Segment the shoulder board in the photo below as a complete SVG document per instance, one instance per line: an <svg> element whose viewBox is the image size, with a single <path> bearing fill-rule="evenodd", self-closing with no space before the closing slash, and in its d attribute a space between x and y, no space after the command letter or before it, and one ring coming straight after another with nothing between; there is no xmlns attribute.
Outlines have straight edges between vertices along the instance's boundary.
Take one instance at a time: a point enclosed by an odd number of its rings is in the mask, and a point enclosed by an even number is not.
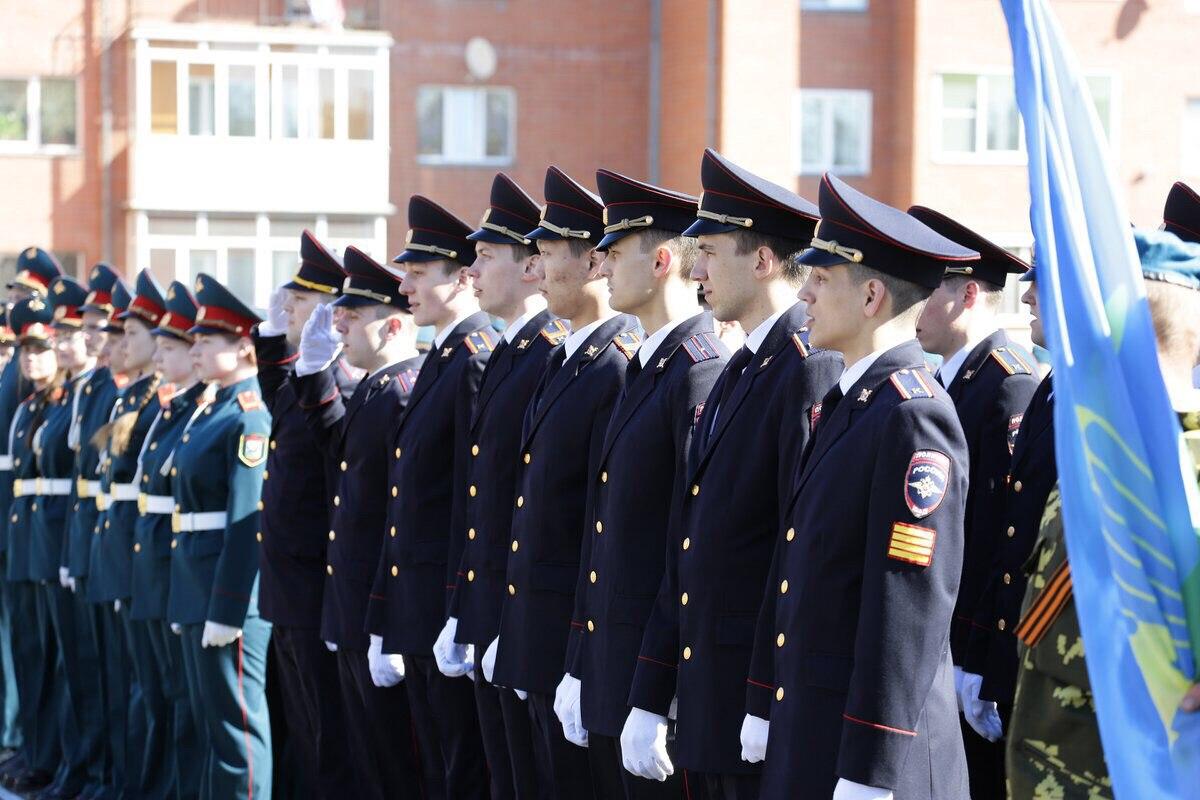
<svg viewBox="0 0 1200 800"><path fill-rule="evenodd" d="M910 369L906 368L893 373L890 377L890 381L903 401L916 398L929 398L934 396L932 385L933 378L923 369Z"/></svg>
<svg viewBox="0 0 1200 800"><path fill-rule="evenodd" d="M396 379L399 383L403 392L410 393L415 385L417 373L414 369L406 369L396 375Z"/></svg>
<svg viewBox="0 0 1200 800"><path fill-rule="evenodd" d="M464 339L464 344L472 355L482 352L491 352L495 345L493 341L489 330L482 329L473 332Z"/></svg>
<svg viewBox="0 0 1200 800"><path fill-rule="evenodd" d="M721 357L720 349L715 334L705 332L701 332L683 341L681 346L693 363L699 363Z"/></svg>
<svg viewBox="0 0 1200 800"><path fill-rule="evenodd" d="M570 329L562 319L554 319L541 329L541 334L553 347L561 344L570 333Z"/></svg>
<svg viewBox="0 0 1200 800"><path fill-rule="evenodd" d="M237 402L243 411L250 411L258 409L262 407L261 399L258 393L252 390L247 390L237 394Z"/></svg>
<svg viewBox="0 0 1200 800"><path fill-rule="evenodd" d="M802 337L802 332L798 331L792 335L792 342L799 353L801 358L807 358L809 354L809 350Z"/></svg>
<svg viewBox="0 0 1200 800"><path fill-rule="evenodd" d="M636 353L642 339L639 333L635 330L628 330L618 335L612 342L617 348L627 359L631 360Z"/></svg>
<svg viewBox="0 0 1200 800"><path fill-rule="evenodd" d="M1005 370L1008 375L1021 374L1033 374L1033 370L1024 357L1016 348L1008 347L1002 347L992 350L990 356Z"/></svg>

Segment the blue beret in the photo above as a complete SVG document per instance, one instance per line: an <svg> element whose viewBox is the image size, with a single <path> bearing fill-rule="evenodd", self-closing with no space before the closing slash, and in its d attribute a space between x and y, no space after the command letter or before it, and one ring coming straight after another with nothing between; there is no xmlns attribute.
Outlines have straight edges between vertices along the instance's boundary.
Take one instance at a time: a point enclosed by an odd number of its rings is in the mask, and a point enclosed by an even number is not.
<svg viewBox="0 0 1200 800"><path fill-rule="evenodd" d="M1134 238L1145 279L1171 283L1191 289L1200 289L1200 244L1183 240L1169 231L1134 229Z"/></svg>

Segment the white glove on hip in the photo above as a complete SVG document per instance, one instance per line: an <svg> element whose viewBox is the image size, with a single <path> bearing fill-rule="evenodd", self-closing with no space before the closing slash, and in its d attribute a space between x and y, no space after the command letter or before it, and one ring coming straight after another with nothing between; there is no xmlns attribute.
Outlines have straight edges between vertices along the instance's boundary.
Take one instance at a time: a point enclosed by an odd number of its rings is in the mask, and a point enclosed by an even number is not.
<svg viewBox="0 0 1200 800"><path fill-rule="evenodd" d="M182 629L182 625L179 623L170 623L170 629L174 635L181 635Z"/></svg>
<svg viewBox="0 0 1200 800"><path fill-rule="evenodd" d="M403 681L405 672L402 657L394 654L383 654L382 649L382 636L371 635L368 656L369 669L373 683L380 688L389 688Z"/></svg>
<svg viewBox="0 0 1200 800"><path fill-rule="evenodd" d="M210 621L206 621L202 634L201 643L202 647L222 647L228 645L242 636L242 629Z"/></svg>
<svg viewBox="0 0 1200 800"><path fill-rule="evenodd" d="M299 355L296 362L295 371L298 377L317 373L328 367L336 358L340 349L341 338L333 326L333 308L327 304L321 304L314 307L302 330Z"/></svg>
<svg viewBox="0 0 1200 800"><path fill-rule="evenodd" d="M568 673L563 676L556 690L553 709L563 728L565 738L570 742L581 747L588 747L588 734L582 725L580 709L580 701L581 681Z"/></svg>
<svg viewBox="0 0 1200 800"><path fill-rule="evenodd" d="M758 763L764 761L769 735L769 721L747 713L744 719L740 732L741 752L741 759L749 763Z"/></svg>
<svg viewBox="0 0 1200 800"><path fill-rule="evenodd" d="M334 643L329 641L325 641L324 643L328 651L335 654L338 650L338 646Z"/></svg>
<svg viewBox="0 0 1200 800"><path fill-rule="evenodd" d="M961 696L964 672L961 666L953 666L954 685L956 700L959 712L963 713L963 704Z"/></svg>
<svg viewBox="0 0 1200 800"><path fill-rule="evenodd" d="M258 325L258 335L266 337L277 336L285 334L287 330L288 316L284 307L288 291L279 285L272 293L269 302L267 320Z"/></svg>
<svg viewBox="0 0 1200 800"><path fill-rule="evenodd" d="M668 722L665 716L634 707L630 711L620 737L623 767L630 773L650 780L663 781L675 771L666 750L666 742Z"/></svg>
<svg viewBox="0 0 1200 800"><path fill-rule="evenodd" d="M71 579L69 573L69 568L64 566L59 566L58 573L60 586L65 589L70 589L71 587L70 583Z"/></svg>
<svg viewBox="0 0 1200 800"><path fill-rule="evenodd" d="M483 671L484 678L490 683L492 683L498 646L498 636L489 645L485 651L481 664Z"/></svg>
<svg viewBox="0 0 1200 800"><path fill-rule="evenodd" d="M448 677L459 677L469 674L473 668L473 645L463 645L455 642L455 638L457 626L457 618L449 617L433 646L433 654L439 670L444 675Z"/></svg>
<svg viewBox="0 0 1200 800"><path fill-rule="evenodd" d="M834 791L832 800L893 800L893 791L865 785L843 779L839 779Z"/></svg>
<svg viewBox="0 0 1200 800"><path fill-rule="evenodd" d="M113 602L113 609L115 613L120 613L122 606L122 601L118 599Z"/></svg>
<svg viewBox="0 0 1200 800"><path fill-rule="evenodd" d="M964 673L960 699L964 717L972 729L982 737L992 742L998 741L1003 736L1003 726L998 711L997 703L978 699L983 677L972 673Z"/></svg>

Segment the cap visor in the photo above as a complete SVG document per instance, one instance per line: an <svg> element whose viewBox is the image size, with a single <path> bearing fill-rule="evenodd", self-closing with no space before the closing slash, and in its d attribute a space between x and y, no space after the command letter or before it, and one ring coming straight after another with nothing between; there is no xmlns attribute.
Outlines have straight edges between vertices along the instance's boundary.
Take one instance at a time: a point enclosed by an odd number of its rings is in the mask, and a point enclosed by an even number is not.
<svg viewBox="0 0 1200 800"><path fill-rule="evenodd" d="M177 339L181 341L188 342L189 340L187 336L179 333L179 332L161 328L154 328L149 332L154 336L169 337Z"/></svg>
<svg viewBox="0 0 1200 800"><path fill-rule="evenodd" d="M627 229L606 234L596 246L597 250L605 251L615 243L636 231Z"/></svg>
<svg viewBox="0 0 1200 800"><path fill-rule="evenodd" d="M409 263L413 262L420 263L438 260L449 260L450 257L435 253L410 250L406 250L393 259L393 263Z"/></svg>
<svg viewBox="0 0 1200 800"><path fill-rule="evenodd" d="M341 294L331 305L336 307L349 308L359 308L371 305L386 305L366 296L350 294Z"/></svg>
<svg viewBox="0 0 1200 800"><path fill-rule="evenodd" d="M213 326L201 325L194 326L187 331L188 335L194 336L196 335L219 334L238 335L226 329Z"/></svg>
<svg viewBox="0 0 1200 800"><path fill-rule="evenodd" d="M522 244L514 239L499 233L484 229L478 229L469 234L466 238L471 241L479 241L497 244Z"/></svg>
<svg viewBox="0 0 1200 800"><path fill-rule="evenodd" d="M733 232L740 229L738 226L719 223L713 220L698 218L681 234L688 237L697 237L703 235L713 235Z"/></svg>
<svg viewBox="0 0 1200 800"><path fill-rule="evenodd" d="M843 256L820 249L816 248L807 248L797 258L798 263L812 267L829 267L845 263L849 263L849 260Z"/></svg>
<svg viewBox="0 0 1200 800"><path fill-rule="evenodd" d="M561 240L565 238L559 234L539 226L525 236L532 240L544 240L548 241Z"/></svg>

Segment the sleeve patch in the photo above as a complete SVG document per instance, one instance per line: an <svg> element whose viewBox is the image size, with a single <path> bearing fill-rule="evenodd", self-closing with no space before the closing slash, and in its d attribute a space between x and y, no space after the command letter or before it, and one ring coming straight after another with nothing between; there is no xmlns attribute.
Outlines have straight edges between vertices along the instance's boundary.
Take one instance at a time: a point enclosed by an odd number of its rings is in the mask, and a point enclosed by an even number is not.
<svg viewBox="0 0 1200 800"><path fill-rule="evenodd" d="M800 354L801 358L807 358L809 354L809 349L803 338L803 331L801 331L793 334L791 338L793 343Z"/></svg>
<svg viewBox="0 0 1200 800"><path fill-rule="evenodd" d="M1007 375L1024 374L1032 374L1032 369L1025 359L1014 347L1000 347L992 351L990 355L1005 371Z"/></svg>
<svg viewBox="0 0 1200 800"><path fill-rule="evenodd" d="M495 346L489 331L481 329L473 332L464 339L464 343L469 351L472 355L482 352L491 352Z"/></svg>
<svg viewBox="0 0 1200 800"><path fill-rule="evenodd" d="M562 343L570 333L570 329L564 321L560 319L554 319L541 329L541 334L552 346L556 346Z"/></svg>
<svg viewBox="0 0 1200 800"><path fill-rule="evenodd" d="M894 522L888 544L887 557L924 567L931 565L936 539L936 530L903 522Z"/></svg>
<svg viewBox="0 0 1200 800"><path fill-rule="evenodd" d="M914 518L921 519L930 515L938 508L946 496L951 470L951 462L949 457L941 452L930 450L917 450L912 456L905 476L904 497L907 505Z"/></svg>
<svg viewBox="0 0 1200 800"><path fill-rule="evenodd" d="M641 335L635 330L629 330L618 335L613 341L614 344L617 348L627 359L631 360L636 353L641 342Z"/></svg>
<svg viewBox="0 0 1200 800"><path fill-rule="evenodd" d="M267 436L260 434L245 434L240 437L238 452L238 459L248 467L256 467L262 464L267 459Z"/></svg>
<svg viewBox="0 0 1200 800"><path fill-rule="evenodd" d="M892 374L889 379L897 392L903 400L918 398L929 398L934 396L930 382L932 378L927 379L922 373L924 369L902 369Z"/></svg>
<svg viewBox="0 0 1200 800"><path fill-rule="evenodd" d="M716 342L715 335L707 332L701 332L682 342L682 346L693 363L699 363L720 357L721 351Z"/></svg>
<svg viewBox="0 0 1200 800"><path fill-rule="evenodd" d="M237 402L243 411L250 411L262 408L262 404L261 399L257 392L252 390L248 390L239 393L237 397Z"/></svg>

